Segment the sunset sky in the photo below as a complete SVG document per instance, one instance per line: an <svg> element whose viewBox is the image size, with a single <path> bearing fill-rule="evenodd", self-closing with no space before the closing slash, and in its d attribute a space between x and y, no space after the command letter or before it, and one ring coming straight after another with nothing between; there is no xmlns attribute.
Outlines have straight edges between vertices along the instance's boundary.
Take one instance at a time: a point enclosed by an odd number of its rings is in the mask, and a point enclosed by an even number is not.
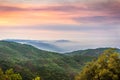
<svg viewBox="0 0 120 80"><path fill-rule="evenodd" d="M120 0L0 0L0 39L24 39L43 40L54 40L63 39L80 41L81 43L88 44L92 43L96 44L98 43L102 45L102 43L105 43L105 45L110 44L107 46L119 47L120 37Z"/></svg>

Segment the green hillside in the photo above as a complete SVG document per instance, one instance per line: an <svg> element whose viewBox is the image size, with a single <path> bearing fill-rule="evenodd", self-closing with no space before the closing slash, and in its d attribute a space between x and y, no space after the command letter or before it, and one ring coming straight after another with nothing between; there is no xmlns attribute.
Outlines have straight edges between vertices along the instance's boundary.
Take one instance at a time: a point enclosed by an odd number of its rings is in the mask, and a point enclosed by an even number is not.
<svg viewBox="0 0 120 80"><path fill-rule="evenodd" d="M109 48L99 48L95 49L81 50L69 53L63 54L56 53L47 51L40 50L30 45L22 44L13 42L1 41L0 42L0 69L1 67L4 71L8 69L12 68L23 77L23 80L32 80L34 77L39 76L40 76L42 80L75 80L73 79L76 74L81 71L81 70L86 63L96 58L102 53ZM120 52L120 49L116 49L117 52Z"/></svg>
<svg viewBox="0 0 120 80"><path fill-rule="evenodd" d="M14 72L18 72L23 76L23 80L30 80L36 76L36 75L40 76L42 80L73 80L74 75L81 70L81 68L86 62L91 61L94 57L82 55L76 56L71 56L63 54L62 54L51 52L40 50L29 45L21 44L13 42L0 41L0 67L4 70L8 70L6 69L12 68L16 71Z"/></svg>
<svg viewBox="0 0 120 80"><path fill-rule="evenodd" d="M106 50L111 48L97 48L95 49L90 49L82 50L74 51L70 53L67 53L67 55L75 56L76 55L86 56L90 56L97 57L105 51ZM116 52L120 52L120 49L116 48L115 47Z"/></svg>

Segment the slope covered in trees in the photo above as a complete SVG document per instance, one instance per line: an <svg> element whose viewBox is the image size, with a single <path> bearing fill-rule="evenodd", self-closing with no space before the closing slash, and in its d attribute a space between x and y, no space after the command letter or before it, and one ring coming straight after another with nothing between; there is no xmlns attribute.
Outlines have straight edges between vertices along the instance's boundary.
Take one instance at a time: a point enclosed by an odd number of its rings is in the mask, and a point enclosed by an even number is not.
<svg viewBox="0 0 120 80"><path fill-rule="evenodd" d="M29 45L21 44L13 42L0 41L0 66L4 71L10 68L13 68L15 71L16 72L20 73L23 78L23 80L29 80L33 79L36 75L40 76L42 80L69 80L73 79L74 75L81 70L81 68L84 64L85 63L93 59L93 57L83 56L76 57L80 59L76 59L74 56L69 56L62 54L51 52L40 50Z"/></svg>
<svg viewBox="0 0 120 80"><path fill-rule="evenodd" d="M33 80L37 80L39 77L35 78L37 75L41 77L41 80L74 80L74 76L79 72L80 72L82 68L85 64L87 62L91 61L96 58L98 57L98 55L94 55L96 51L97 50L93 50L90 53L91 55L89 55L78 53L62 54L51 52L40 50L34 47L29 45L21 44L13 42L0 41L0 66L5 72L8 69L13 68L15 72L19 73L22 77L23 80L32 80L34 78L36 79ZM87 54L90 52L88 50L84 50L84 52L87 52ZM103 50L98 50L101 52L103 52ZM93 52L93 54L91 54L91 53ZM104 50L106 50L105 48Z"/></svg>

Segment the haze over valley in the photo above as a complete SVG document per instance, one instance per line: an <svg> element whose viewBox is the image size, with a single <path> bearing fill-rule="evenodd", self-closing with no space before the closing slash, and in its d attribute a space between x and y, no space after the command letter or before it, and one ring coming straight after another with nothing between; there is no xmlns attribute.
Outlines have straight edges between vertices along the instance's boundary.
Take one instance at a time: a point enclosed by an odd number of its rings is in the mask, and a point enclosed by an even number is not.
<svg viewBox="0 0 120 80"><path fill-rule="evenodd" d="M112 44L104 43L99 43L93 44L91 41L91 45L89 42L89 44L85 44L79 41L75 41L65 40L29 40L15 39L7 39L3 41L15 42L23 44L26 44L31 45L39 49L44 50L50 51L53 52L63 53L75 51L80 50L90 49L103 48L120 48L120 46L117 45L119 44L114 44L110 43Z"/></svg>

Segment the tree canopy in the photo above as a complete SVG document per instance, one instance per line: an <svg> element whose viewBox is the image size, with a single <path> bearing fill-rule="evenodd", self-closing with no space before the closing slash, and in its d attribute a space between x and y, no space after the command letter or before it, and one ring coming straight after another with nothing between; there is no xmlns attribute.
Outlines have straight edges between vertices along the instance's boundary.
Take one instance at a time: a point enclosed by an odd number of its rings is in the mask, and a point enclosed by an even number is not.
<svg viewBox="0 0 120 80"><path fill-rule="evenodd" d="M108 49L110 50L106 50L99 58L98 56L98 59L88 63L83 69L80 74L78 74L75 78L75 80L120 80L120 58L119 53L116 52L112 49Z"/></svg>
<svg viewBox="0 0 120 80"><path fill-rule="evenodd" d="M20 74L19 73L15 73L14 74L13 69L6 70L4 73L1 68L0 71L0 80L22 80L22 78Z"/></svg>
<svg viewBox="0 0 120 80"><path fill-rule="evenodd" d="M4 72L0 67L0 80L22 80L22 76L18 73L14 73L13 69L9 69ZM40 77L37 76L35 79L32 80L40 80Z"/></svg>

